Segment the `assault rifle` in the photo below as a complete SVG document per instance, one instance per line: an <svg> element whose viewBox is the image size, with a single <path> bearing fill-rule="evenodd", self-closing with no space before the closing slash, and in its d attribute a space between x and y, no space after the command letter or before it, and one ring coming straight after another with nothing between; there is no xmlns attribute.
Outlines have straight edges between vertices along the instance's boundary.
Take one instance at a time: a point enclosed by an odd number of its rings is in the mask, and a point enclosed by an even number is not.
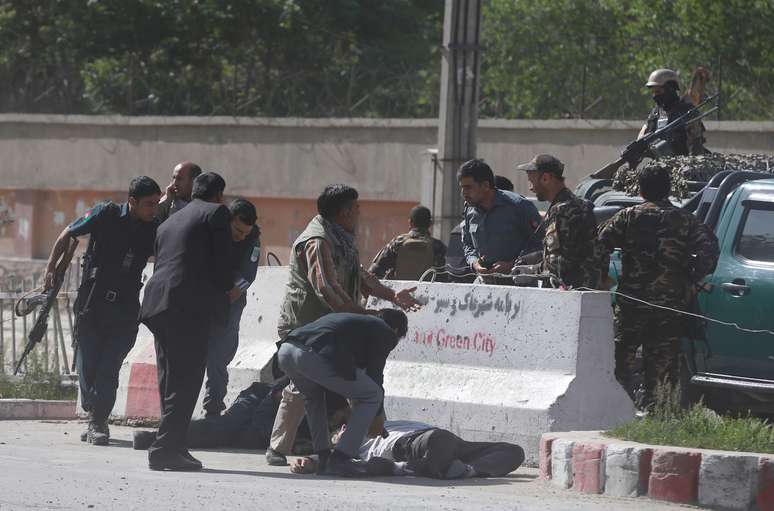
<svg viewBox="0 0 774 511"><path fill-rule="evenodd" d="M650 148L657 154L660 145L658 140L665 140L670 133L677 129L697 122L716 111L720 107L716 106L700 114L701 109L712 101L718 98L719 93L709 97L682 115L666 125L628 144L617 160L592 173L589 177L596 179L612 179L617 169L625 163L629 164L630 168L635 169L647 152Z"/></svg>
<svg viewBox="0 0 774 511"><path fill-rule="evenodd" d="M42 306L33 326L28 335L28 340L14 370L14 375L18 373L24 361L36 344L40 342L47 331L49 314L52 307L56 304L57 296L64 281L65 275L69 267L78 243L77 239L68 236L68 243L56 267L51 286L42 293L29 298L23 298L18 301L15 307L16 316L23 316L32 312L36 307Z"/></svg>

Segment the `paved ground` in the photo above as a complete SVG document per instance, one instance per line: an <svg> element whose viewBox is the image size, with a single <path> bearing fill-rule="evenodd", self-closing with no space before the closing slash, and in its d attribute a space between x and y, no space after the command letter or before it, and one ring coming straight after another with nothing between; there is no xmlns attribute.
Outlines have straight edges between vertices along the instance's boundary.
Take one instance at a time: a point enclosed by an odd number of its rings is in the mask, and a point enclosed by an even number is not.
<svg viewBox="0 0 774 511"><path fill-rule="evenodd" d="M592 509L610 511L647 510L660 511L690 508L640 499L617 499L559 490L538 479L536 469L522 468L508 478L447 482L407 477L364 480L339 480L290 474L287 467L269 467L259 451L194 451L207 468L201 473L161 473L148 470L146 453L131 449L131 427L111 427L113 439L110 447L93 447L79 442L79 436L84 424L72 422L0 421L0 510L58 509L137 510L194 510L249 509L268 510L367 509L371 511L404 509L415 510L476 510L563 511Z"/></svg>

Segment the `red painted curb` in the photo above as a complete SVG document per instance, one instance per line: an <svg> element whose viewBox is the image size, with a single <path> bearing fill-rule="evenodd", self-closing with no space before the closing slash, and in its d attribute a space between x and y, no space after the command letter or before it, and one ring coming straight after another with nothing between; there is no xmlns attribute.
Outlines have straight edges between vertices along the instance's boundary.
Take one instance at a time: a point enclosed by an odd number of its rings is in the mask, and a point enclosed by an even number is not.
<svg viewBox="0 0 774 511"><path fill-rule="evenodd" d="M759 464L759 471L758 490L756 498L756 503L759 511L774 511L774 460L767 458L761 458Z"/></svg>
<svg viewBox="0 0 774 511"><path fill-rule="evenodd" d="M641 495L648 495L649 481L651 473L653 453L653 449L649 448L641 450L639 466L639 476L638 493Z"/></svg>
<svg viewBox="0 0 774 511"><path fill-rule="evenodd" d="M576 443L573 447L572 456L573 484L573 488L579 491L586 493L598 494L602 492L604 488L604 481L601 469L603 465L605 448L602 444L580 444Z"/></svg>
<svg viewBox="0 0 774 511"><path fill-rule="evenodd" d="M552 475L551 459L553 438L551 437L541 436L539 447L539 475L541 479L551 479Z"/></svg>
<svg viewBox="0 0 774 511"><path fill-rule="evenodd" d="M695 502L698 496L698 479L701 460L701 454L693 452L676 452L661 450L654 450L651 466L651 472L648 483L648 496L655 499L678 503L690 503Z"/></svg>
<svg viewBox="0 0 774 511"><path fill-rule="evenodd" d="M125 415L127 417L160 418L160 404L157 374L157 368L154 364L140 363L134 363L131 367L127 393Z"/></svg>

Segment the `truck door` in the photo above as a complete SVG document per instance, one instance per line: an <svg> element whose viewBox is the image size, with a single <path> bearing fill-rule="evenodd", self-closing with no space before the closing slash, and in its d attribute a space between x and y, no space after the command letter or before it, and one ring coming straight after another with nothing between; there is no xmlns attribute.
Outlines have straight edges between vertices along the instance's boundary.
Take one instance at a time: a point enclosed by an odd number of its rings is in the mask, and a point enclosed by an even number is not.
<svg viewBox="0 0 774 511"><path fill-rule="evenodd" d="M770 188L761 194L752 189L746 198L733 197L737 204L728 204L717 230L720 243L721 253L716 272L708 279L713 285L713 291L700 297L702 311L709 317L728 322L737 323L744 328L774 330L774 195ZM705 328L710 351L706 359L705 373L751 378L774 379L774 336L764 333L743 332L729 326L709 322Z"/></svg>

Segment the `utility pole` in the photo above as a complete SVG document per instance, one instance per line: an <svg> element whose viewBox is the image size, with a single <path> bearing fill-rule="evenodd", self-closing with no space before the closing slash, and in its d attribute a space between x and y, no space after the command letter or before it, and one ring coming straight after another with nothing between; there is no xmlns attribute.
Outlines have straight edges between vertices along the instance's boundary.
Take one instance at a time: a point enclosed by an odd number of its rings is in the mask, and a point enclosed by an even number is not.
<svg viewBox="0 0 774 511"><path fill-rule="evenodd" d="M466 161L476 157L476 132L478 116L480 53L481 0L446 0L444 22L438 142L438 153L434 158L431 201L435 223L435 235L447 243L450 231L460 222L463 205L456 177L459 166Z"/></svg>

